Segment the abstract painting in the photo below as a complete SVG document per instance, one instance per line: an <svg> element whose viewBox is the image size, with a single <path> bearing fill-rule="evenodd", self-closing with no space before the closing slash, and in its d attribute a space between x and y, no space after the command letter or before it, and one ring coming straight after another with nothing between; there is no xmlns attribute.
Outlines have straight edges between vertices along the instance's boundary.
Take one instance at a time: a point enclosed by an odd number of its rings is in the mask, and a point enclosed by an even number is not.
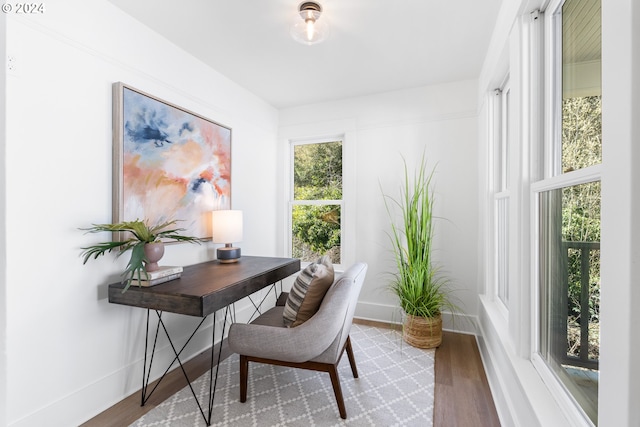
<svg viewBox="0 0 640 427"><path fill-rule="evenodd" d="M177 227L186 229L184 234L205 239L211 238L211 211L219 209L231 209L231 129L184 109L171 104L119 82L114 84L114 192L113 223L139 219L147 221L151 224L178 219Z"/></svg>

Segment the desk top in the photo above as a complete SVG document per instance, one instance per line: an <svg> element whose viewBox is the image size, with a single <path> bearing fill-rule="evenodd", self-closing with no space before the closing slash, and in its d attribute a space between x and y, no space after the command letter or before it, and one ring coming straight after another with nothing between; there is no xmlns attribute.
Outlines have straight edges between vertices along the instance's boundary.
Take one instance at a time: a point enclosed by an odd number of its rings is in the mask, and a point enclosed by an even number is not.
<svg viewBox="0 0 640 427"><path fill-rule="evenodd" d="M133 284L122 294L123 284L115 283L109 285L109 302L113 303L202 317L206 316L267 286L300 271L300 259L264 257L242 256L237 263L222 264L217 261L211 261L184 267L181 278L150 287L140 287Z"/></svg>

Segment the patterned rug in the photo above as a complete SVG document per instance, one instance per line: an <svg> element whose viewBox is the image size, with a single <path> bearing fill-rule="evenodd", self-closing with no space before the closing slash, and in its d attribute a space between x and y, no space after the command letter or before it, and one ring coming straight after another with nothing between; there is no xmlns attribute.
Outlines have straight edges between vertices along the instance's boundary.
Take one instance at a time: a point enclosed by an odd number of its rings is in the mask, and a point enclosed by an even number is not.
<svg viewBox="0 0 640 427"><path fill-rule="evenodd" d="M267 426L432 426L434 398L434 364L435 350L420 350L403 343L400 332L355 324L351 328L351 339L359 375L357 379L353 378L346 353L340 362L339 372L347 413L347 420L340 419L330 379L328 374L291 368L250 363L247 402L239 403L239 377L238 356L234 354L221 363L212 419L212 426L262 427ZM158 426L193 427L206 425L189 389L187 386L131 425L137 427ZM208 373L195 380L193 385L207 413Z"/></svg>

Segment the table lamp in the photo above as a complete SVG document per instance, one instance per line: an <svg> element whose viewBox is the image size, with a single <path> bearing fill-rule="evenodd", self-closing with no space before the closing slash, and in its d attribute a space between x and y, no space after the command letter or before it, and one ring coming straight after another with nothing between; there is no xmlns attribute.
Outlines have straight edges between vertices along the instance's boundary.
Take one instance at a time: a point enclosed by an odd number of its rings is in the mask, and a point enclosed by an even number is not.
<svg viewBox="0 0 640 427"><path fill-rule="evenodd" d="M215 243L221 243L226 245L217 249L217 259L222 263L233 263L238 261L241 255L241 249L237 247L233 247L231 243L242 241L243 233L242 211L238 210L217 210L212 212L212 241Z"/></svg>

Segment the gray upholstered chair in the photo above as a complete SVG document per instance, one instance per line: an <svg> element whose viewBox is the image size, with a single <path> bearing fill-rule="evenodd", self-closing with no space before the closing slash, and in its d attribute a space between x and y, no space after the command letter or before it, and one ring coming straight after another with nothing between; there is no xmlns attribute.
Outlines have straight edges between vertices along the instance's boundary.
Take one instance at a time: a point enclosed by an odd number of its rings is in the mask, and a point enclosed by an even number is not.
<svg viewBox="0 0 640 427"><path fill-rule="evenodd" d="M247 396L248 364L252 362L271 364L327 372L330 376L341 418L346 419L346 411L337 368L343 353L346 349L354 379L358 377L356 365L349 336L352 321L357 301L367 270L367 265L363 263L356 263L335 280L327 292L317 313L304 323L293 328L286 328L283 323L283 305L277 305L257 318L250 324L235 323L230 327L228 339L230 349L240 355L240 401L245 403Z"/></svg>

